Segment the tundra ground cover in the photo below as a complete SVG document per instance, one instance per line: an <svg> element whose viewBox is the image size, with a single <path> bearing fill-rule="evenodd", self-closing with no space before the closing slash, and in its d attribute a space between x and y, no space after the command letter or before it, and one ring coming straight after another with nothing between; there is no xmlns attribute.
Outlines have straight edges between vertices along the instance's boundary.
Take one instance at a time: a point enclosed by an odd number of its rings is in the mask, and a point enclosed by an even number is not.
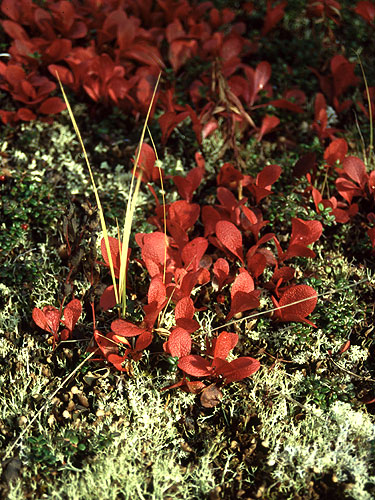
<svg viewBox="0 0 375 500"><path fill-rule="evenodd" d="M364 47L372 39L374 12L371 2L360 2L353 8L334 2L239 3L230 8L209 2L105 2L47 2L42 5L22 0L2 3L4 60L0 68L2 134L1 221L1 386L6 389L1 396L2 490L11 498L212 498L372 498L374 493L374 344L373 339L374 203L372 133L373 70ZM161 162L157 162L150 139L142 145L139 163L143 186L135 211L129 253L121 261L128 266L126 314L117 307L115 292L121 269L118 223L122 224L142 122L160 68L163 73L150 127ZM110 233L110 249L103 242L94 197L79 144L55 85L56 69L66 87L91 162ZM359 51L369 84L368 93L355 51ZM110 255L113 263L115 282L109 276ZM163 207L161 177L167 201Z"/></svg>

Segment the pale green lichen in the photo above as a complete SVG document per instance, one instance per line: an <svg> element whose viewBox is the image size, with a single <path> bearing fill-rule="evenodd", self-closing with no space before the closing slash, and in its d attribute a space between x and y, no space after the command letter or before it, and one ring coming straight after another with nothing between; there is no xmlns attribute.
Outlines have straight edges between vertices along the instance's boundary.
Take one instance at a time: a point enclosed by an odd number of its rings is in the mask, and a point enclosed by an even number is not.
<svg viewBox="0 0 375 500"><path fill-rule="evenodd" d="M370 500L372 497L366 488L371 485L375 485L375 478L373 466L373 453L375 445L375 426L370 416L362 411L356 411L347 403L337 401L331 404L327 410L323 410L312 403L308 395L302 407L297 405L296 400L299 396L300 385L304 378L302 372L286 373L281 365L276 365L272 371L262 369L255 374L249 394L251 400L256 404L261 393L266 393L272 399L272 405L258 405L258 416L261 421L260 437L268 450L268 465L272 467L271 475L279 485L278 493L286 494L294 492L306 492L309 481L317 475L334 474L337 481L350 483L347 495L357 500ZM271 486L268 492L268 498L274 498L275 490ZM303 418L295 419L295 410L303 414Z"/></svg>

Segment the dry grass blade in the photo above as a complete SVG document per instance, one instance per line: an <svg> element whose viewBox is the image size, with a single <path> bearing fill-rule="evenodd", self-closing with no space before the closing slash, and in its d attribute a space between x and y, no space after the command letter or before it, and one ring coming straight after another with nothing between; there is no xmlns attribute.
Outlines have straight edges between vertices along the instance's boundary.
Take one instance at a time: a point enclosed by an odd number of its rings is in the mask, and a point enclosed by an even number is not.
<svg viewBox="0 0 375 500"><path fill-rule="evenodd" d="M92 171L81 135L72 110L58 74L56 71L56 74L64 99L74 128L80 143L84 156L89 172L91 181L93 188L99 213L100 221L102 229L109 263L112 280L114 288L115 298L117 304L119 301L119 297L112 258L109 242L108 234L107 230L103 211L98 192Z"/></svg>
<svg viewBox="0 0 375 500"><path fill-rule="evenodd" d="M144 141L144 137L152 107L155 99L156 93L160 79L161 74L160 72L156 83L146 117L145 123L143 127L135 161L129 194L123 230L122 244L120 250L121 260L119 278L119 293L122 306L122 315L124 318L126 311L126 268L130 234L132 221L134 213L141 180L141 175L138 176L137 183L133 194L133 189L135 174L138 164L141 152L142 145Z"/></svg>

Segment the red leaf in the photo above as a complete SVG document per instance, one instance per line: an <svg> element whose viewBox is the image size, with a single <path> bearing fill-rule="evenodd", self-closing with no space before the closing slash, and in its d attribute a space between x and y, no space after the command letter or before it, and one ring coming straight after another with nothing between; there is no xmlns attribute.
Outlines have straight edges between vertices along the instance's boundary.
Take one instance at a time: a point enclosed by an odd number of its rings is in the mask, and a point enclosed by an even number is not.
<svg viewBox="0 0 375 500"><path fill-rule="evenodd" d="M283 308L275 311L275 317L281 321L288 321L305 322L315 327L315 325L305 318L312 313L316 306L317 302L317 293L313 288L307 285L295 285L297 286L290 287L282 296L279 303L272 297L275 307L283 307ZM295 302L299 302L296 304L292 304Z"/></svg>
<svg viewBox="0 0 375 500"><path fill-rule="evenodd" d="M101 296L99 304L103 311L106 311L116 306L116 301L113 284L111 285L105 289Z"/></svg>
<svg viewBox="0 0 375 500"><path fill-rule="evenodd" d="M313 171L314 168L316 164L316 153L314 152L309 152L300 157L298 161L296 163L293 170L293 175L297 178L303 177L304 176L309 172Z"/></svg>
<svg viewBox="0 0 375 500"><path fill-rule="evenodd" d="M47 319L43 311L36 307L35 307L32 312L32 317L37 326L42 329L49 332L50 330L47 321Z"/></svg>
<svg viewBox="0 0 375 500"><path fill-rule="evenodd" d="M111 329L117 336L122 337L131 337L135 336L140 335L146 331L146 328L141 328L133 324L122 319L116 319L111 324Z"/></svg>
<svg viewBox="0 0 375 500"><path fill-rule="evenodd" d="M348 339L340 348L338 352L338 355L340 355L347 351L350 347L351 343Z"/></svg>
<svg viewBox="0 0 375 500"><path fill-rule="evenodd" d="M254 104L257 94L265 87L269 80L271 75L271 65L266 61L261 61L255 70L248 66L245 67L245 73L250 85L250 90L247 96L247 100L248 106L252 106Z"/></svg>
<svg viewBox="0 0 375 500"><path fill-rule="evenodd" d="M150 331L146 331L142 333L141 333L137 339L135 345L135 351L142 351L148 347L151 344L153 337L152 333Z"/></svg>
<svg viewBox="0 0 375 500"><path fill-rule="evenodd" d="M217 287L219 292L228 281L229 271L229 265L227 261L223 258L219 258L215 263L213 269L213 273L216 280Z"/></svg>
<svg viewBox="0 0 375 500"><path fill-rule="evenodd" d="M103 335L97 330L94 330L94 337L97 344L104 357L107 359L109 354L118 354L118 345L110 339Z"/></svg>
<svg viewBox="0 0 375 500"><path fill-rule="evenodd" d="M282 170L279 165L266 165L263 169L257 176L256 181L256 185L263 188L268 189L272 186L272 184L278 180L281 174Z"/></svg>
<svg viewBox="0 0 375 500"><path fill-rule="evenodd" d="M238 187L239 183L243 178L243 174L239 170L235 169L231 163L226 163L222 165L222 166L217 177L217 186L224 186L231 189Z"/></svg>
<svg viewBox="0 0 375 500"><path fill-rule="evenodd" d="M257 141L259 142L262 140L263 136L270 132L279 125L280 121L280 119L275 116L271 115L267 115L263 118L262 122L261 127L257 135Z"/></svg>
<svg viewBox="0 0 375 500"><path fill-rule="evenodd" d="M180 40L174 40L170 43L169 48L169 60L172 66L175 73L185 64L187 60L195 56L198 48L197 40Z"/></svg>
<svg viewBox="0 0 375 500"><path fill-rule="evenodd" d="M165 144L172 131L176 128L178 124L185 120L189 115L189 111L184 111L178 114L173 111L168 111L158 119L159 123L162 133L162 143Z"/></svg>
<svg viewBox="0 0 375 500"><path fill-rule="evenodd" d="M347 175L354 181L362 188L363 188L368 178L366 171L366 168L362 160L356 157L350 156L345 158L343 162L343 172Z"/></svg>
<svg viewBox="0 0 375 500"><path fill-rule="evenodd" d="M216 369L216 373L220 373L225 379L225 384L241 380L254 374L260 367L260 362L254 358L248 357L241 357L234 360L227 364L221 366Z"/></svg>
<svg viewBox="0 0 375 500"><path fill-rule="evenodd" d="M187 319L191 319L193 318L195 313L195 309L193 301L190 297L185 297L183 298L177 302L175 309L175 317L176 321L179 319L183 318Z"/></svg>
<svg viewBox="0 0 375 500"><path fill-rule="evenodd" d="M283 18L284 14L284 10L287 5L287 1L285 0L272 7L273 2L271 0L267 0L267 11L266 16L263 27L261 31L261 35L264 36Z"/></svg>
<svg viewBox="0 0 375 500"><path fill-rule="evenodd" d="M255 253L254 255L248 256L247 257L247 268L256 279L262 274L267 264L267 260L266 256L261 253Z"/></svg>
<svg viewBox="0 0 375 500"><path fill-rule="evenodd" d="M114 267L115 277L119 279L120 264L121 266L120 255L120 243L118 239L113 237L108 237L109 244L112 261ZM109 268L109 260L106 247L104 238L102 238L101 243L101 251L104 261ZM128 255L129 257L130 251Z"/></svg>
<svg viewBox="0 0 375 500"><path fill-rule="evenodd" d="M192 376L199 377L211 376L213 370L209 362L200 356L196 355L189 355L181 358L178 363L178 367L187 374Z"/></svg>
<svg viewBox="0 0 375 500"><path fill-rule="evenodd" d="M193 194L200 184L203 176L203 169L199 167L196 167L189 172L186 177L178 176L174 176L173 180L177 188L179 194L182 198L188 202L192 201Z"/></svg>
<svg viewBox="0 0 375 500"><path fill-rule="evenodd" d="M354 12L360 15L368 24L372 24L374 20L375 16L375 5L373 2L364 0L364 1L359 1L354 10Z"/></svg>
<svg viewBox="0 0 375 500"><path fill-rule="evenodd" d="M43 309L42 313L44 314L47 328L42 328L44 329L51 332L52 334L56 335L58 331L60 323L61 315L60 311L54 307L52 306L44 306ZM33 314L33 318L35 322L34 316Z"/></svg>
<svg viewBox="0 0 375 500"><path fill-rule="evenodd" d="M248 208L244 205L242 205L241 208L244 214L251 224L256 224L258 221L256 216L253 211Z"/></svg>
<svg viewBox="0 0 375 500"><path fill-rule="evenodd" d="M244 263L243 251L242 246L242 235L241 233L234 224L228 221L219 221L216 225L216 235L221 244L229 250L240 259L241 262Z"/></svg>
<svg viewBox="0 0 375 500"><path fill-rule="evenodd" d="M215 230L217 222L221 221L222 219L221 215L219 213L214 207L210 206L203 206L202 211L202 221L204 225L205 228L204 237L206 237L210 235L215 233Z"/></svg>
<svg viewBox="0 0 375 500"><path fill-rule="evenodd" d="M81 303L78 299L74 299L68 303L64 310L64 323L67 328L72 332L80 316L82 311L82 307Z"/></svg>
<svg viewBox="0 0 375 500"><path fill-rule="evenodd" d="M155 166L156 156L154 151L152 147L146 143L143 143L142 145L137 168L139 167L142 171L142 181L147 183L152 182L158 181L160 177L159 169ZM139 174L136 170L136 176Z"/></svg>
<svg viewBox="0 0 375 500"><path fill-rule="evenodd" d="M27 108L22 108L24 107L17 109L17 117L22 120L25 121L31 121L35 119L36 119L36 115L30 110Z"/></svg>
<svg viewBox="0 0 375 500"><path fill-rule="evenodd" d="M168 238L161 232L153 232L155 233L144 234L142 240L137 239L138 244L142 247L142 260L149 260L155 263L159 266L163 266L166 254L168 259L168 246L169 248ZM165 251L167 246L167 252Z"/></svg>
<svg viewBox="0 0 375 500"><path fill-rule="evenodd" d="M345 139L334 139L330 144L325 150L324 154L324 158L327 163L331 166L335 165L337 161L341 164L343 162L348 150L348 145Z"/></svg>
<svg viewBox="0 0 375 500"><path fill-rule="evenodd" d="M192 343L190 334L184 329L179 327L173 330L170 335L166 344L166 350L171 356L181 358L189 355L191 348Z"/></svg>
<svg viewBox="0 0 375 500"><path fill-rule="evenodd" d="M251 309L259 307L259 302L258 298L259 292L254 290L254 282L251 276L246 270L242 269L242 270L235 280L232 286L231 293L231 308L229 313L227 317L226 316L226 321L230 320L235 314Z"/></svg>
<svg viewBox="0 0 375 500"><path fill-rule="evenodd" d="M196 270L200 267L199 264L208 246L208 240L202 237L197 237L186 244L183 249L181 253L181 257L185 265L187 270Z"/></svg>
<svg viewBox="0 0 375 500"><path fill-rule="evenodd" d="M315 257L315 253L306 247L319 239L322 233L323 228L321 223L318 221L307 221L297 218L292 218L292 232L288 249L285 256L282 257L282 260L290 259L295 256Z"/></svg>
<svg viewBox="0 0 375 500"><path fill-rule="evenodd" d="M213 342L213 354L214 358L226 359L233 348L237 345L238 341L238 335L230 332L223 331Z"/></svg>
<svg viewBox="0 0 375 500"><path fill-rule="evenodd" d="M42 114L54 114L59 113L65 109L66 109L66 105L60 98L56 97L52 97L45 100L38 109L38 112Z"/></svg>
<svg viewBox="0 0 375 500"><path fill-rule="evenodd" d="M248 272L244 269L242 268L240 273L239 274L236 278L232 286L231 291L231 295L232 301L236 294L240 292L245 293L249 293L253 291L254 289L254 282L252 278Z"/></svg>
<svg viewBox="0 0 375 500"><path fill-rule="evenodd" d="M148 293L148 304L152 304L152 303L156 302L158 308L162 308L166 300L166 290L165 285L162 280L160 276L153 277L149 286Z"/></svg>
<svg viewBox="0 0 375 500"><path fill-rule="evenodd" d="M185 231L186 231L195 224L199 216L200 210L200 206L197 204L191 204L184 200L180 200L171 204L169 210L169 219L174 223L178 225Z"/></svg>
<svg viewBox="0 0 375 500"><path fill-rule="evenodd" d="M295 113L302 113L303 109L299 106L293 102L287 100L287 99L282 98L280 99L272 100L267 103L269 105L282 109L286 109Z"/></svg>

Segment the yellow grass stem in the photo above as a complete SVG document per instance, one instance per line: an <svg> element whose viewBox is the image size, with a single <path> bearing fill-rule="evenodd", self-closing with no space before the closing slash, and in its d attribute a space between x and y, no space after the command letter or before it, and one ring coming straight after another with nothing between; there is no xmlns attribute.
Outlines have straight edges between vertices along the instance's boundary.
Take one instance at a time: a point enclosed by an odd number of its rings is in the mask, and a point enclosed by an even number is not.
<svg viewBox="0 0 375 500"><path fill-rule="evenodd" d="M357 53L357 57L360 65L364 81L366 90L366 94L368 102L369 116L370 134L369 155L369 161L373 160L372 159L373 149L373 124L372 109L369 89L368 85L367 80L363 66L359 53ZM364 158L366 166L368 166L368 161L367 157Z"/></svg>
<svg viewBox="0 0 375 500"><path fill-rule="evenodd" d="M57 78L69 113L71 120L82 149L87 166L89 171L90 177L94 192L99 213L100 221L103 233L109 264L114 290L116 302L117 304L119 301L119 297L112 258L109 242L108 234L107 230L103 211L98 192L93 175L92 171L81 135L73 113L60 79L57 70L56 72Z"/></svg>
<svg viewBox="0 0 375 500"><path fill-rule="evenodd" d="M137 180L137 184L134 190L134 194L132 196L135 173L137 168L141 152L141 148L144 141L145 132L147 127L149 118L154 101L161 74L160 72L154 89L144 125L142 131L134 166L126 212L124 223L122 244L120 250L120 258L121 260L119 278L119 293L122 306L122 316L124 317L126 313L126 266L132 220L134 213L137 195L139 190L141 179L141 174Z"/></svg>
<svg viewBox="0 0 375 500"><path fill-rule="evenodd" d="M166 215L166 211L165 194L162 175L162 171L159 165L159 174L161 186L162 201L163 209L163 222L165 239L164 258L163 279L163 283L165 283L166 268L167 246L168 243L167 238ZM157 161L159 162L159 160L157 152L149 127L147 127L148 132L150 137Z"/></svg>

